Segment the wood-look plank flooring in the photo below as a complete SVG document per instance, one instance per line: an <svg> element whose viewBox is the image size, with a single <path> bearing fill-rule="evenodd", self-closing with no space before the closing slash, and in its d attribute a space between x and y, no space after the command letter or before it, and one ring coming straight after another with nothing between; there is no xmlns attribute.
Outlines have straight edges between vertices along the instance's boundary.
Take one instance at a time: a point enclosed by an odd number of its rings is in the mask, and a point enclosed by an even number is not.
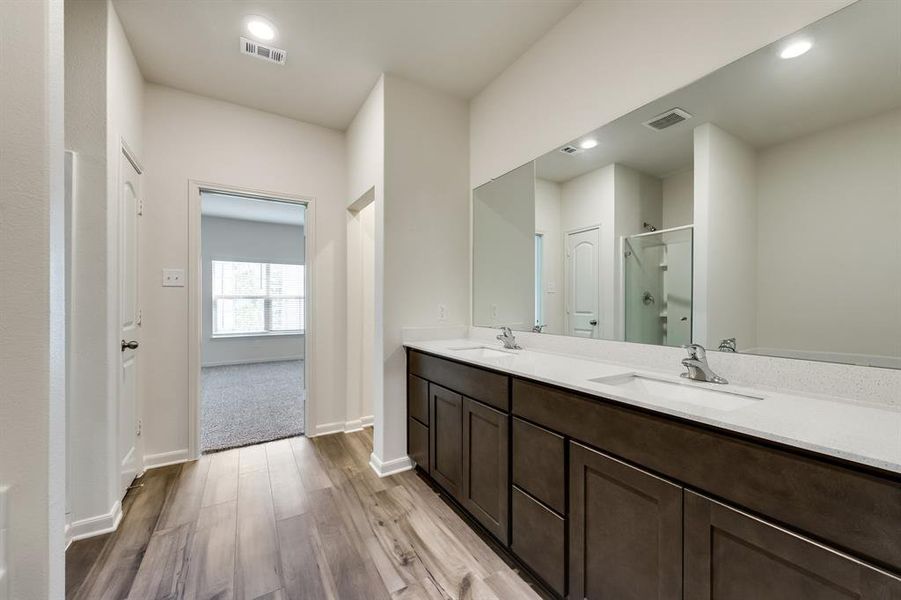
<svg viewBox="0 0 901 600"><path fill-rule="evenodd" d="M79 600L227 599L266 600L320 599L525 599L542 597L442 500L434 490L412 471L380 480L368 467L372 430L310 439L299 437L207 455L195 462L148 471L123 502L124 519L116 533L73 543L67 553L67 598Z"/></svg>

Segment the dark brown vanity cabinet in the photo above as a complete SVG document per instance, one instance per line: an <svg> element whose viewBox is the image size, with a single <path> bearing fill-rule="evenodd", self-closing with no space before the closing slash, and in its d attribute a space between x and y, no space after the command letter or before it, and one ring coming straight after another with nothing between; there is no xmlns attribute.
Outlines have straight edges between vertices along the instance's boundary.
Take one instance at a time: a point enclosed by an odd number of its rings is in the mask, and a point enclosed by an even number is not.
<svg viewBox="0 0 901 600"><path fill-rule="evenodd" d="M561 598L635 600L829 600L834 599L901 600L901 476L560 388L412 351L409 355L408 401L410 454L423 470L508 549L548 590Z"/></svg>
<svg viewBox="0 0 901 600"><path fill-rule="evenodd" d="M570 558L569 562L570 596L574 598L633 600L679 600L682 596L682 490L680 486L576 443L570 442Z"/></svg>
<svg viewBox="0 0 901 600"><path fill-rule="evenodd" d="M509 378L497 374L422 354L411 352L409 356L408 393L408 448L413 459L430 477L503 544L508 543L510 494L509 475ZM421 441L424 432L428 441L424 449Z"/></svg>

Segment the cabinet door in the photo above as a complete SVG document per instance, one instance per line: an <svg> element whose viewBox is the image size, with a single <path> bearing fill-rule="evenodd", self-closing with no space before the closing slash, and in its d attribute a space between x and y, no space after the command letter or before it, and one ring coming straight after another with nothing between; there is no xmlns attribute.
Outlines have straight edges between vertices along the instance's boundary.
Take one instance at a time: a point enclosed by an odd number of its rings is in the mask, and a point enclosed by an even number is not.
<svg viewBox="0 0 901 600"><path fill-rule="evenodd" d="M682 599L682 487L600 453L570 442L570 599L673 600Z"/></svg>
<svg viewBox="0 0 901 600"><path fill-rule="evenodd" d="M462 502L468 511L505 545L508 540L508 513L509 495L508 462L508 415L468 398L463 398L463 471Z"/></svg>
<svg viewBox="0 0 901 600"><path fill-rule="evenodd" d="M812 541L697 494L685 491L684 536L685 598L700 600L805 600L891 599L901 598L901 579L876 569Z"/></svg>
<svg viewBox="0 0 901 600"><path fill-rule="evenodd" d="M429 384L430 414L429 433L430 437L429 472L432 478L454 497L460 498L463 467L462 452L463 417L463 397L458 394L434 384Z"/></svg>

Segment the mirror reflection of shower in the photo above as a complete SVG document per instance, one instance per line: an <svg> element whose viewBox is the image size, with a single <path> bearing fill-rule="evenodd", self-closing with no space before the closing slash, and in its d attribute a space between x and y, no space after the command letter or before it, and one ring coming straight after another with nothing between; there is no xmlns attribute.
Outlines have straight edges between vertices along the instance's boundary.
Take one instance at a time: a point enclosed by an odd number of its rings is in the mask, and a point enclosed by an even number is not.
<svg viewBox="0 0 901 600"><path fill-rule="evenodd" d="M623 258L625 325L625 341L675 346L691 343L692 317L692 271L693 229L691 225L656 231L650 224L645 224L650 231L623 238Z"/></svg>

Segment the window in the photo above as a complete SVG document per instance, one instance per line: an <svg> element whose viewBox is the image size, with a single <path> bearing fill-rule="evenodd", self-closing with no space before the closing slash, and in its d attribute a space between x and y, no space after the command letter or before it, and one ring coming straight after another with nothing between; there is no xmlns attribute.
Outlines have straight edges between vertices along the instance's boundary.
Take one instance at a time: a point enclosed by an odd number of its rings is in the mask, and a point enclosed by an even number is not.
<svg viewBox="0 0 901 600"><path fill-rule="evenodd" d="M226 261L212 260L212 336L271 335L304 333L304 265Z"/></svg>

